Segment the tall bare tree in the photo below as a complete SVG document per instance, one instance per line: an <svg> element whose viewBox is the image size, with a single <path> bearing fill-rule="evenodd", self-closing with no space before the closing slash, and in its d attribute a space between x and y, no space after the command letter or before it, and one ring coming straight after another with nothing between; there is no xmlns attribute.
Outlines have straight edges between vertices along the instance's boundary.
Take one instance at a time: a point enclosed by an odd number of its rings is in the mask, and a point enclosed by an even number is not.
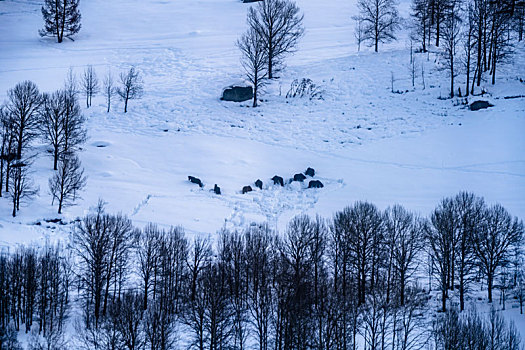
<svg viewBox="0 0 525 350"><path fill-rule="evenodd" d="M8 103L7 107L11 115L15 134L16 150L16 156L19 161L22 157L22 154L25 149L30 146L31 141L38 135L38 127L39 117L38 112L42 102L42 97L36 85L30 81L25 81L17 84L13 89L8 90Z"/></svg>
<svg viewBox="0 0 525 350"><path fill-rule="evenodd" d="M70 205L76 200L80 198L79 192L85 187L87 178L84 175L84 169L81 168L81 164L79 158L73 154L72 154L62 156L59 165L58 170L49 180L49 189L53 198L52 203L53 205L55 200L58 202L58 214L61 214L63 207Z"/></svg>
<svg viewBox="0 0 525 350"><path fill-rule="evenodd" d="M12 118L10 113L6 106L0 106L1 147L0 152L0 198L2 195L2 191L4 187L4 178L5 180L5 190L9 191L9 175L11 162L16 159L15 144L15 136Z"/></svg>
<svg viewBox="0 0 525 350"><path fill-rule="evenodd" d="M284 56L295 51L298 41L304 35L304 29L302 25L303 15L299 14L299 9L295 3L289 0L265 0L250 8L248 14L248 21L249 27L255 30L263 41L266 54L268 78L270 79L274 78L275 73L283 63Z"/></svg>
<svg viewBox="0 0 525 350"><path fill-rule="evenodd" d="M112 97L116 94L116 90L112 73L108 70L107 74L104 79L103 86L104 96L105 94L107 105L107 113L111 112L110 111Z"/></svg>
<svg viewBox="0 0 525 350"><path fill-rule="evenodd" d="M86 97L86 107L89 108L92 103L92 97L99 92L99 82L95 71L93 66L89 65L85 70L82 79L82 88L84 93Z"/></svg>
<svg viewBox="0 0 525 350"><path fill-rule="evenodd" d="M445 68L448 72L450 79L450 97L452 98L455 96L454 85L455 78L458 74L458 65L457 61L459 61L457 57L458 50L461 38L461 18L459 15L459 2L456 0L450 0L449 6L448 6L441 33L443 40L443 46L442 57L444 58Z"/></svg>
<svg viewBox="0 0 525 350"><path fill-rule="evenodd" d="M399 26L399 17L397 9L397 4L395 0L358 0L359 16L363 22L363 39L370 42L370 46L374 46L375 52L378 52L379 43L385 43L396 40L395 32Z"/></svg>
<svg viewBox="0 0 525 350"><path fill-rule="evenodd" d="M32 199L38 192L38 188L34 184L30 176L30 160L18 160L12 163L10 173L9 171L10 185L8 194L11 199L13 208L12 212L12 216L15 217L17 212L20 210L20 203Z"/></svg>
<svg viewBox="0 0 525 350"><path fill-rule="evenodd" d="M446 301L451 280L453 285L453 278L451 278L452 271L454 270L453 265L455 245L455 239L457 220L455 213L453 200L445 198L432 213L430 219L431 224L427 228L427 232L428 252L432 258L433 270L437 277L441 293L442 311L446 312Z"/></svg>
<svg viewBox="0 0 525 350"><path fill-rule="evenodd" d="M259 90L266 82L266 78L268 77L267 64L267 53L263 39L259 32L252 28L249 28L247 32L241 36L237 43L237 45L241 51L241 63L244 69L247 79L252 83L254 92L253 95L253 107L257 107L257 102Z"/></svg>
<svg viewBox="0 0 525 350"><path fill-rule="evenodd" d="M128 72L122 72L120 75L120 80L121 86L116 90L118 94L125 103L124 110L125 114L127 111L127 107L129 99L136 99L141 97L143 93L143 81L140 75L140 73L135 67L131 67Z"/></svg>
<svg viewBox="0 0 525 350"><path fill-rule="evenodd" d="M523 222L511 216L505 208L500 205L493 205L485 210L483 214L484 218L481 229L476 232L473 237L474 249L480 270L485 276L487 280L488 301L492 303L492 292L494 285L494 280L501 269L509 264L509 260L513 246L520 244L523 237L524 229Z"/></svg>

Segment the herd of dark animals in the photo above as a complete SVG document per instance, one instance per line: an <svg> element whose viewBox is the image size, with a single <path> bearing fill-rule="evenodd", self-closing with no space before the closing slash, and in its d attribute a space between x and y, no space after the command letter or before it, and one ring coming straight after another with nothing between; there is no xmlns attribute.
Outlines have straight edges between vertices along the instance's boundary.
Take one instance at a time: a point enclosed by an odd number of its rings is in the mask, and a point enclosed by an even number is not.
<svg viewBox="0 0 525 350"><path fill-rule="evenodd" d="M315 175L315 170L309 167L304 173L298 173L293 176L293 179L289 179L288 183L295 181L299 182L303 182L308 178L305 176L314 177ZM323 188L324 186L322 182L318 180L310 180L307 188ZM274 185L284 186L284 179L281 177L276 175L271 178ZM200 188L204 187L204 185L200 179L193 176L188 176L188 180L192 183L199 185ZM253 191L252 187L248 185L243 187L241 193L244 194ZM261 190L263 189L263 182L259 179L255 182L255 186ZM215 194L220 195L221 191L220 187L215 183L213 191Z"/></svg>

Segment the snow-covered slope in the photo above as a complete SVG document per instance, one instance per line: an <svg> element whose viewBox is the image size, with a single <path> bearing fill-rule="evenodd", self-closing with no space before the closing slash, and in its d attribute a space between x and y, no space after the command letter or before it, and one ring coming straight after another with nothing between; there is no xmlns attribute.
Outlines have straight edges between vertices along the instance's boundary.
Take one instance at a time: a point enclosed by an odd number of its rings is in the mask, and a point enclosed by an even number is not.
<svg viewBox="0 0 525 350"><path fill-rule="evenodd" d="M235 41L244 30L247 5L235 0L123 1L82 1L83 28L78 36L61 44L37 36L41 24L39 1L0 1L0 32L9 34L0 37L0 101L5 100L7 90L23 79L33 80L44 92L60 88L70 66L79 76L88 63L94 66L101 80L109 69L116 75L134 64L145 77L145 94L142 100L131 101L127 115L119 102L107 115L103 97L96 97L92 108L84 111L88 119L90 138L80 155L88 177L88 186L77 206L65 209L64 221L83 215L101 198L108 202L108 210L127 213L139 227L150 221L165 225L181 225L194 234L212 234L224 225L231 227L267 220L281 230L291 216L304 212L328 216L357 200L370 200L382 208L397 202L426 216L441 198L467 189L485 197L489 202L500 202L514 215L525 217L525 104L523 99L504 100L506 95L525 95L525 85L517 79L525 76L524 47L519 47L514 63L503 68L496 86L485 85L494 108L473 113L451 100L437 99L448 94L446 74L436 71L436 55L417 54L418 74L413 88L408 67L409 55L402 31L399 42L381 47L378 55L365 49L357 54L352 32L355 1L301 0L297 2L304 12L306 32L298 51L289 61L280 78L267 87L261 108L218 100L223 87L243 80ZM61 239L69 228L43 221L57 216L46 187L52 164L43 146L33 172L41 194L20 211L19 217L11 218L8 200L0 199L0 244L34 241L48 235ZM268 185L273 174L288 178L310 166L314 167L326 188L313 190L296 184L282 188ZM324 100L284 99L292 79L308 77L324 89ZM265 184L265 188L242 196L240 189L260 178ZM186 181L189 174L200 177L206 185L202 190ZM216 182L224 193L219 197L210 192ZM394 89L405 93L390 93L392 73L395 79ZM407 15L408 1L401 2L402 14ZM425 70L425 90L420 71Z"/></svg>

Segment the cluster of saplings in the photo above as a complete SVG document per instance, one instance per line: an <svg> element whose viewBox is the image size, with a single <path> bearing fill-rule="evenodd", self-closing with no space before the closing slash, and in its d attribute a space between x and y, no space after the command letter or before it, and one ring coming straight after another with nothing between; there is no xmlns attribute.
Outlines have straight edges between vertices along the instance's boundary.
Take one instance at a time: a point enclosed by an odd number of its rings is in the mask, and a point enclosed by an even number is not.
<svg viewBox="0 0 525 350"><path fill-rule="evenodd" d="M422 218L397 205L382 211L369 202L358 202L335 214L332 220L299 216L291 220L285 232L279 234L265 224L250 226L241 232L222 229L214 245L209 239L196 238L190 241L180 226L164 230L151 223L139 231L126 216L106 213L102 202L72 228L68 245L39 248L19 248L0 257L0 341L0 349L15 349L17 330L31 332L30 349L61 349L69 345L81 349L173 349L187 345L198 350L241 349L256 347L261 350L322 349L421 349L424 345L431 349L500 349L519 350L519 337L514 326L505 323L495 311L485 320L473 312L463 311L464 301L456 308L457 297L452 291L459 287L464 298L473 282L488 288L490 302L493 287L500 287L502 295L511 290L522 303L525 292L525 271L521 256L523 224L499 205L487 206L482 199L470 193L459 193L456 197L443 199L428 219ZM433 300L431 278L428 291L416 281L426 270L438 279L435 285L442 289L450 307L443 313L424 314L438 305ZM67 339L64 330L74 307L75 334Z"/></svg>
<svg viewBox="0 0 525 350"><path fill-rule="evenodd" d="M58 214L62 212L63 207L74 203L79 197L79 192L85 187L86 179L79 159L76 153L87 138L87 131L78 98L80 91L86 95L86 108L91 106L92 97L99 91L99 83L94 69L88 65L79 84L71 70L64 87L52 93L41 93L35 83L28 81L23 81L7 92L8 100L0 108L0 197L7 195L13 206L12 215L16 216L22 202L32 199L39 191L31 179L31 166L37 154L34 141L40 140L46 143L53 157L53 168L55 172L49 180L49 191L52 197L52 205L56 201L58 205ZM120 74L120 86L116 87L110 72L106 77L103 87L109 113L112 95L118 94L124 102L124 111L126 112L129 99L138 98L142 92L142 81L137 70L133 66L128 71Z"/></svg>

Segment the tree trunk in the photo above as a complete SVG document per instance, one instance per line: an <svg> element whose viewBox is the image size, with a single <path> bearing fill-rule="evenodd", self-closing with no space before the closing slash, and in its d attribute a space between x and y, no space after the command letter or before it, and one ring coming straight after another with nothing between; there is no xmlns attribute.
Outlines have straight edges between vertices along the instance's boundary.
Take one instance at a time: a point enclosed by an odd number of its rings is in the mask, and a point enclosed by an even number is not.
<svg viewBox="0 0 525 350"><path fill-rule="evenodd" d="M258 93L257 83L255 83L254 86L253 103L253 107L257 107L257 91Z"/></svg>
<svg viewBox="0 0 525 350"><path fill-rule="evenodd" d="M488 295L489 303L492 303L492 295L493 281L493 277L491 273L487 276L488 291Z"/></svg>
<svg viewBox="0 0 525 350"><path fill-rule="evenodd" d="M55 146L54 149L54 169L55 171L58 170L58 146Z"/></svg>

